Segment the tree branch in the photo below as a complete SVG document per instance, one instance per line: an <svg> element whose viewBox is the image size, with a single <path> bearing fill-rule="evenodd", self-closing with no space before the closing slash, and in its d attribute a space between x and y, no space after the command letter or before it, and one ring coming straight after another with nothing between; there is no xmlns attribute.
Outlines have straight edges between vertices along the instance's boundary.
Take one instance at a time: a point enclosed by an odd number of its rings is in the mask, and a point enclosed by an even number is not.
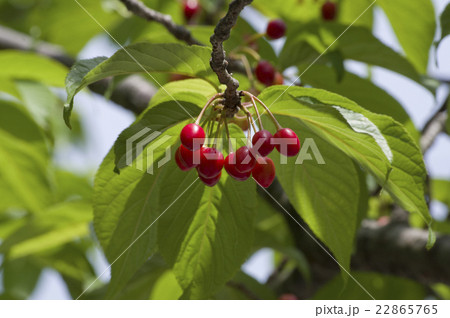
<svg viewBox="0 0 450 318"><path fill-rule="evenodd" d="M0 49L12 49L26 51L32 51L44 56L57 60L66 66L70 67L74 64L75 59L65 53L60 47L40 41L36 41L27 35L5 27L0 26ZM136 75L132 75L127 78L118 85L114 90L111 96L112 101L138 114L145 110L151 98L156 91L155 87L141 77ZM92 91L101 95L106 93L111 82L111 79L105 79L88 86Z"/></svg>
<svg viewBox="0 0 450 318"><path fill-rule="evenodd" d="M154 10L149 8L145 4L138 0L120 0L127 8L131 12L140 17L149 21L154 21L162 25L172 34L179 40L186 42L189 45L203 45L193 37L190 31L183 26L175 23L170 15L166 15Z"/></svg>
<svg viewBox="0 0 450 318"><path fill-rule="evenodd" d="M429 233L425 230L410 227L404 223L393 222L383 226L372 220L365 220L361 228L358 233L356 252L352 260L352 269L368 270L410 278L425 284L440 283L450 284L450 268L448 265L450 262L450 236L446 235L438 235L434 246L429 252L426 248Z"/></svg>
<svg viewBox="0 0 450 318"><path fill-rule="evenodd" d="M25 34L16 31L0 25L0 49L12 49L26 51L33 51L41 55L49 57L58 61L65 65L65 66L70 67L75 63L75 59L65 54L61 48L55 45L43 42L37 42L29 36Z"/></svg>
<svg viewBox="0 0 450 318"><path fill-rule="evenodd" d="M427 285L435 283L443 283L450 284L450 239L450 235L437 235L436 243L430 251L426 249L428 238L428 231L410 227L407 222L400 222L392 221L386 225L381 224L373 220L364 220L357 234L356 241L356 248L352 258L351 270L369 271L405 277ZM308 226L297 213L285 195L279 183L275 183L268 189L271 194L284 208L283 209L271 198L261 191L258 192L281 213L285 219L293 236L297 248L301 250L309 262L311 271L311 282L307 282L299 273L294 272L290 278L286 280L281 289L285 291L293 292L302 299L310 298L321 286L338 274L340 270L336 263L311 239L310 235L315 236ZM305 228L308 233L299 226L297 222ZM285 212L287 211L296 221L295 221Z"/></svg>
<svg viewBox="0 0 450 318"><path fill-rule="evenodd" d="M234 0L229 6L227 14L220 20L215 29L213 34L210 39L212 46L212 53L210 63L211 67L218 77L220 83L227 86L224 95L225 100L224 105L229 110L229 115L234 114L237 110L241 99L239 91L238 93L239 83L236 79L234 79L227 69L228 63L226 59L226 54L222 43L228 39L232 28L236 23L240 13L244 8L246 6L250 4L254 0Z"/></svg>
<svg viewBox="0 0 450 318"><path fill-rule="evenodd" d="M427 150L431 147L438 136L445 130L446 124L448 117L448 112L447 108L450 101L450 95L445 101L438 111L430 118L424 127L422 131L422 136L420 142L421 148L424 154Z"/></svg>

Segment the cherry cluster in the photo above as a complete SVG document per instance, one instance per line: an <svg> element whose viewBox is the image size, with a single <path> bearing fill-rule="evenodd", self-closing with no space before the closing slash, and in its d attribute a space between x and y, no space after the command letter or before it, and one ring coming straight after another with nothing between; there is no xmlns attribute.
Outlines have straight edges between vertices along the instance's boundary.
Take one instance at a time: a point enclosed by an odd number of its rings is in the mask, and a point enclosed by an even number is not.
<svg viewBox="0 0 450 318"><path fill-rule="evenodd" d="M267 157L275 148L282 154L288 157L298 155L300 148L300 142L295 132L288 128L283 128L278 122L265 104L249 92L240 92L250 98L250 102L241 104L241 109L247 117L248 127L253 127L255 133L251 139L251 129L247 129L248 144L233 152L231 148L228 155L225 159L223 155L215 146L207 146L210 144L204 129L199 124L204 112L209 106L214 105L209 118L203 123L209 127L217 122L217 128L212 145L215 145L216 138L220 135L221 130L224 126L229 140L227 113L222 104L222 94L217 94L205 105L195 123L190 123L183 128L180 135L181 144L176 152L175 159L179 168L184 171L196 168L199 178L208 186L215 186L221 178L223 168L233 178L239 181L244 181L252 176L257 183L264 187L270 187L275 177L275 167L273 161ZM274 136L269 130L264 130L256 102L262 105L278 129ZM252 106L255 110L260 127L258 131L249 110Z"/></svg>

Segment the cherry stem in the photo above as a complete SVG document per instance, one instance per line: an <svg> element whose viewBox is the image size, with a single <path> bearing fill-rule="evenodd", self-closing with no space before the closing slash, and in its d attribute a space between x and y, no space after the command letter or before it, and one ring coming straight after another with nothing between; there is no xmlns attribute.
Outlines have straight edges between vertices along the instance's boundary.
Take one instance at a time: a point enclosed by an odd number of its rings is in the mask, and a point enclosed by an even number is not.
<svg viewBox="0 0 450 318"><path fill-rule="evenodd" d="M257 33L247 39L244 43L244 44L238 46L232 50L231 50L230 54L232 55L238 52L246 52L258 61L260 60L260 56L256 51L249 47L250 44L263 37L267 35L264 33Z"/></svg>
<svg viewBox="0 0 450 318"><path fill-rule="evenodd" d="M257 33L255 34L250 37L245 41L245 45L252 44L250 43L254 42L259 39L267 35L265 34L267 33Z"/></svg>
<svg viewBox="0 0 450 318"><path fill-rule="evenodd" d="M257 130L253 120L253 118L251 114L248 110L244 104L242 105L241 106L242 110L243 110L247 117L248 119L250 116L251 120L249 124L249 128L250 130L250 126L254 128L255 134ZM249 106L251 106L250 104Z"/></svg>
<svg viewBox="0 0 450 318"><path fill-rule="evenodd" d="M240 55L236 55L242 62L247 76L249 79L251 86L251 87L255 87L255 81L248 58L244 55L242 54L238 54Z"/></svg>
<svg viewBox="0 0 450 318"><path fill-rule="evenodd" d="M214 117L212 117L208 123L207 132L208 143L207 144L209 145L211 139L213 134L215 123ZM214 115L216 115L215 111L213 114Z"/></svg>
<svg viewBox="0 0 450 318"><path fill-rule="evenodd" d="M221 129L221 125L223 121L223 116L221 116L219 121L218 124L214 139L213 145L217 144L216 143L217 138L220 136Z"/></svg>
<svg viewBox="0 0 450 318"><path fill-rule="evenodd" d="M261 59L260 55L253 49L248 47L243 47L239 50L241 50L241 52L247 53L253 57L256 61L260 61Z"/></svg>
<svg viewBox="0 0 450 318"><path fill-rule="evenodd" d="M279 130L283 128L276 119L269 109L262 101L252 94L248 92L244 91L241 93L257 101L263 107L270 117L275 126L276 126L277 130ZM258 118L260 117L259 115Z"/></svg>
<svg viewBox="0 0 450 318"><path fill-rule="evenodd" d="M206 104L203 108L195 122L195 124L199 124L202 117L205 111L215 100L224 95L221 93L217 93L219 94L215 94Z"/></svg>
<svg viewBox="0 0 450 318"><path fill-rule="evenodd" d="M228 147L229 147L228 151L230 154L233 150L233 147L231 141L229 130L227 116L226 118L225 111L223 111L222 114L223 118L224 118L226 133L227 138L228 142Z"/></svg>
<svg viewBox="0 0 450 318"><path fill-rule="evenodd" d="M247 132L247 138L248 146L252 145L251 144L251 130L250 126L253 122L252 118L251 120L251 115L248 111L247 113L247 119L249 124L249 128Z"/></svg>
<svg viewBox="0 0 450 318"><path fill-rule="evenodd" d="M263 128L263 126L262 121L260 116L259 111L254 98L255 97L251 96L251 101L256 113L256 114L259 124L261 131ZM256 131L255 132L256 134Z"/></svg>
<svg viewBox="0 0 450 318"><path fill-rule="evenodd" d="M206 125L205 124L210 122L210 119L211 121L213 117L217 115L217 110L215 109L213 109L207 118L203 121L202 125Z"/></svg>

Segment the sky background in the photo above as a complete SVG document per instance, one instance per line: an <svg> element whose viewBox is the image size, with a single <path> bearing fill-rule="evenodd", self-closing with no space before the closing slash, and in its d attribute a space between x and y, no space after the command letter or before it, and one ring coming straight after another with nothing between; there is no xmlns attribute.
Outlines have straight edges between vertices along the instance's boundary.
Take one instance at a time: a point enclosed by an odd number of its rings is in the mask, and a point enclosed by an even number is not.
<svg viewBox="0 0 450 318"><path fill-rule="evenodd" d="M81 117L87 140L86 144L81 148L70 146L59 147L56 157L57 162L63 167L79 173L87 173L93 175L121 131L128 127L135 119L133 114L99 96L93 94L83 93L78 95L76 102L76 108ZM441 86L438 91L437 99L423 87L404 77L387 70L375 67L373 71L373 81L393 96L403 105L418 128L422 128L425 123L440 106L448 91L447 87ZM450 137L445 134L441 134L426 155L425 160L431 177L450 179ZM41 276L36 289L31 298L36 299L71 299L70 295L58 274L51 270L45 270ZM270 250L264 249L257 253L243 265L243 270L260 281L264 282L273 269L272 262L272 254ZM437 53L438 67L434 61L435 53L433 48L431 54L431 62L429 66L429 75L450 79L450 36L442 42ZM376 8L375 15L375 35L383 42L401 53L401 48L384 13ZM118 48L105 36L98 36L91 41L80 54L79 58L89 58L102 55L110 57ZM244 16L254 23L258 31L264 31L266 23L266 19L253 11L246 8ZM92 251L91 258L98 274L102 273L108 265L99 251ZM363 76L366 71L365 67L357 62L350 61L345 63L350 71ZM437 203L432 203L432 213L437 217L441 217L447 213L446 208ZM438 17L450 0L433 0ZM100 279L108 281L109 277L109 271ZM278 40L274 46L279 46L283 40Z"/></svg>

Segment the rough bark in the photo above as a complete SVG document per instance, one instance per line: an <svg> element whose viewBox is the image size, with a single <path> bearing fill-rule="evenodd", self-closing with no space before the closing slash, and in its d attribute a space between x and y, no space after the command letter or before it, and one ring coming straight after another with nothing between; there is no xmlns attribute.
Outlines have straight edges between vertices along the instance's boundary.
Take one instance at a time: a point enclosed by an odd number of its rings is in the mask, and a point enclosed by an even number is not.
<svg viewBox="0 0 450 318"><path fill-rule="evenodd" d="M229 6L227 14L220 20L215 29L213 34L210 39L212 46L212 53L210 63L211 67L218 77L220 83L226 85L226 89L224 93L225 102L223 103L228 110L228 116L236 113L241 102L240 92L238 91L239 83L228 71L228 62L226 59L226 53L222 44L230 37L231 30L236 23L240 13L244 8L246 6L250 4L254 0L234 0Z"/></svg>

